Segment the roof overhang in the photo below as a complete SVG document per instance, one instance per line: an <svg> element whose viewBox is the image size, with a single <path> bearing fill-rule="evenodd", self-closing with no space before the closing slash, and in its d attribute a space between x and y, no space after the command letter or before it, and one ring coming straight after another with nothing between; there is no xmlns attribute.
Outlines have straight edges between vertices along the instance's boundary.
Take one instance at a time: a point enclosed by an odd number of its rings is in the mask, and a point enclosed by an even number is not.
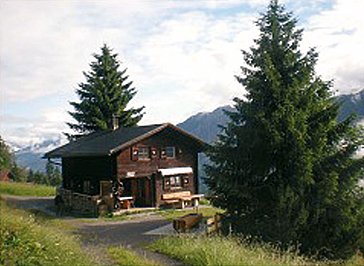
<svg viewBox="0 0 364 266"><path fill-rule="evenodd" d="M162 176L169 176L183 174L192 174L193 172L193 171L192 167L174 167L176 168L172 168L158 169L158 172L160 172Z"/></svg>

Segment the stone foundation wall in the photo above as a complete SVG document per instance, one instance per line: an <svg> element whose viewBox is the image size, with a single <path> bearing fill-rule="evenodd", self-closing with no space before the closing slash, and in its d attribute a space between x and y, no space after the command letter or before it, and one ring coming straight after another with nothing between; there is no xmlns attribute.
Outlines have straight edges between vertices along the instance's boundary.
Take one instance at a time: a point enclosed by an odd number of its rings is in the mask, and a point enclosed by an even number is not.
<svg viewBox="0 0 364 266"><path fill-rule="evenodd" d="M88 195L79 193L76 193L70 190L68 190L61 188L57 188L57 195L60 195L62 198L66 209L72 211L83 214L87 214L97 216L98 214L98 206L101 201L99 195L93 196Z"/></svg>

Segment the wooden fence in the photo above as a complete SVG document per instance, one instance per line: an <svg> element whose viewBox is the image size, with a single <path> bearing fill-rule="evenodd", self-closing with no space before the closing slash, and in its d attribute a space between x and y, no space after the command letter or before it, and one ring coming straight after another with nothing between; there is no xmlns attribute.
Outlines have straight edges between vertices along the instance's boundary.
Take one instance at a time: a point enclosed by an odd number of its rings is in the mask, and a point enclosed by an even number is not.
<svg viewBox="0 0 364 266"><path fill-rule="evenodd" d="M206 228L206 232L208 235L212 234L216 234L220 232L222 224L221 222L222 218L222 215L217 213L212 217L207 219L206 222L207 227Z"/></svg>

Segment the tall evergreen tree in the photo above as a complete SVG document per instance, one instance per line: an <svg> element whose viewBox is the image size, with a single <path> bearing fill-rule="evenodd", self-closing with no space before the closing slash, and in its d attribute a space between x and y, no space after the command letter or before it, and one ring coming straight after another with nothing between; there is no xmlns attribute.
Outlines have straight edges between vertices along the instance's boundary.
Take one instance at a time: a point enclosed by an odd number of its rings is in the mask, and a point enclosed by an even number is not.
<svg viewBox="0 0 364 266"><path fill-rule="evenodd" d="M259 237L266 241L281 243L283 247L294 244L300 244L302 252L319 254L328 257L346 257L352 255L359 246L360 236L363 232L363 224L360 220L363 203L363 193L358 184L359 178L363 177L364 169L364 158L355 159L354 154L364 142L363 131L353 126L351 117L342 122L337 122L339 104L333 100L331 89L332 83L321 80L315 73L314 69L318 56L313 48L304 54L300 50L302 30L296 28L297 21L277 0L272 0L264 14L255 22L261 32L250 51L243 51L245 64L241 67L242 73L236 80L247 90L246 100L235 98L235 111L227 113L231 120L208 153L212 163L206 170L208 175L207 184L216 196L214 204L226 209L234 231Z"/></svg>
<svg viewBox="0 0 364 266"><path fill-rule="evenodd" d="M81 134L102 130L112 129L112 118L116 116L119 120L119 125L125 127L135 126L141 120L144 107L127 109L127 106L136 93L136 89L132 87L132 81L128 81L127 69L120 71L120 65L117 59L117 54L113 54L111 49L105 45L101 49L101 54L94 54L95 61L90 64L91 71L84 74L87 82L79 84L79 88L76 90L81 102L70 102L76 111L69 113L78 123L67 123L70 128Z"/></svg>

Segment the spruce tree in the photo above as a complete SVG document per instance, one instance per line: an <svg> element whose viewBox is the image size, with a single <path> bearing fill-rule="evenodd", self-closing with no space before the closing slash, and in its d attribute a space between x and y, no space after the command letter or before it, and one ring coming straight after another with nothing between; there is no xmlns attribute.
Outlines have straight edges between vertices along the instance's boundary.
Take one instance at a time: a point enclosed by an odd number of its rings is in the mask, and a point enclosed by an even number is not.
<svg viewBox="0 0 364 266"><path fill-rule="evenodd" d="M363 192L358 185L359 178L363 178L364 168L364 158L355 158L355 153L363 143L363 131L353 125L353 116L341 122L337 121L340 104L334 101L332 91L332 82L326 82L316 75L314 68L319 55L312 48L306 53L300 52L300 44L302 37L302 29L296 29L297 19L275 0L273 0L256 23L260 31L259 37L249 51L243 51L245 64L241 67L242 73L236 79L247 91L246 100L235 97L235 111L227 113L231 120L208 153L212 163L206 169L208 175L207 184L215 196L214 204L227 210L227 219L232 225L233 231L258 237L263 240L280 244L284 248L291 245L299 245L302 252L320 255L331 258L344 258L353 254L360 246L360 237L363 233L362 211Z"/></svg>
<svg viewBox="0 0 364 266"><path fill-rule="evenodd" d="M145 107L137 108L131 108L127 109L128 104L136 94L136 90L132 85L132 81L128 81L127 69L120 71L120 64L117 60L117 54L113 54L111 49L105 45L101 48L101 54L94 54L95 61L90 64L91 70L87 73L83 72L87 82L80 84L76 92L80 99L80 102L69 102L74 107L75 111L69 113L78 123L67 123L71 129L81 134L97 131L111 129L113 117L119 118L119 125L125 127L131 127L136 125L141 119L143 115L142 111Z"/></svg>

